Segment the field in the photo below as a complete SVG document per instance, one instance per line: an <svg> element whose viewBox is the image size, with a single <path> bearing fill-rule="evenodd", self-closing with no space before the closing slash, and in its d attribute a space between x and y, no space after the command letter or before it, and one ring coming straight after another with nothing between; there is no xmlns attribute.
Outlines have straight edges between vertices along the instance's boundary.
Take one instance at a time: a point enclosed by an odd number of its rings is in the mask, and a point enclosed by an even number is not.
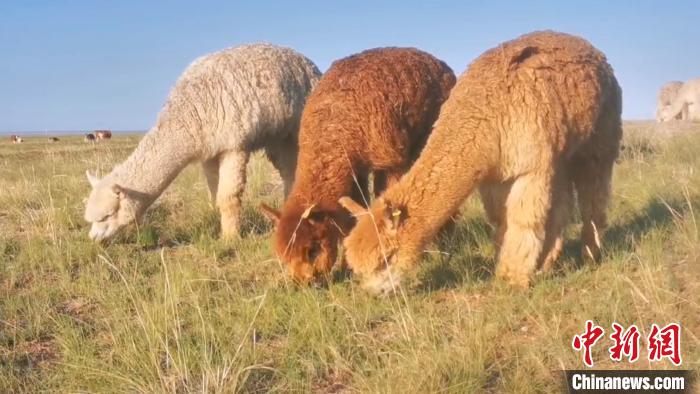
<svg viewBox="0 0 700 394"><path fill-rule="evenodd" d="M517 291L493 280L494 249L478 198L467 201L456 230L429 246L419 272L402 294L383 298L371 298L343 274L327 288L298 288L287 280L269 245L271 227L256 208L262 202L280 206L282 184L261 155L250 163L243 238L228 244L217 239L218 219L210 204L200 167L190 166L154 205L141 225L131 227L108 246L91 243L82 214L89 187L84 174L86 168L103 174L130 153L140 137L122 135L107 143L85 144L80 137L66 137L51 145L43 138L27 138L23 145L0 144L0 392L324 392L552 392L561 388L560 370L583 368L582 355L571 349L572 336L582 332L588 319L604 327L609 336L611 322L639 326L645 339L652 324L681 323L683 369L700 369L700 129L699 123L670 134L650 123L626 123L625 147L615 173L613 203L604 259L599 265L580 263L577 218L568 229L566 252L553 276L537 278L530 291ZM650 363L646 357L646 342L642 340L641 357L635 364L610 361L607 340L601 340L592 353L598 369L676 369L669 361Z"/></svg>

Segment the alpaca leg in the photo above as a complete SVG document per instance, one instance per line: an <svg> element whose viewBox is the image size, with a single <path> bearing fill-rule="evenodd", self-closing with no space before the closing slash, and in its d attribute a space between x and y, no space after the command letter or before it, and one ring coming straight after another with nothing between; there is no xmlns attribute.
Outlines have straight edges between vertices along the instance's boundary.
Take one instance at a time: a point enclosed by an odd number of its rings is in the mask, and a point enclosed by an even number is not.
<svg viewBox="0 0 700 394"><path fill-rule="evenodd" d="M531 277L538 265L538 261L543 249L546 234L547 216L551 206L551 176L543 174L528 174L515 180L506 201L505 224L496 271L496 276L513 285L521 287L527 287Z"/></svg>
<svg viewBox="0 0 700 394"><path fill-rule="evenodd" d="M563 248L564 239L563 234L565 228L569 221L573 194L572 185L571 180L563 173L555 182L553 190L552 205L547 222L546 232L542 255L542 259L541 272L545 273L550 272L559 257Z"/></svg>
<svg viewBox="0 0 700 394"><path fill-rule="evenodd" d="M493 240L498 251L503 241L503 238L506 226L505 219L506 207L506 203L508 195L512 186L512 182L500 182L496 183L483 184L479 189L480 194L483 206L489 220L495 229L493 236Z"/></svg>
<svg viewBox="0 0 700 394"><path fill-rule="evenodd" d="M219 180L219 162L218 158L213 158L203 162L202 164L209 191L210 198L213 205L216 205L216 201L217 191Z"/></svg>
<svg viewBox="0 0 700 394"><path fill-rule="evenodd" d="M268 145L265 149L266 154L273 166L278 171L283 182L285 200L287 196L288 196L294 181L295 172L297 163L298 149L296 138L289 137L278 144L272 145Z"/></svg>
<svg viewBox="0 0 700 394"><path fill-rule="evenodd" d="M244 189L246 181L246 169L249 156L247 152L240 151L224 153L220 158L219 177L219 182L217 192L217 206L221 213L221 225L222 237L228 239L237 237L239 229L241 209L241 199Z"/></svg>
<svg viewBox="0 0 700 394"><path fill-rule="evenodd" d="M614 159L599 161L595 159L590 159L582 162L575 168L575 183L581 217L583 222L582 233L582 256L586 259L599 260L601 256L601 242L603 233L607 225L607 215L606 210L610 198L612 171L614 163Z"/></svg>

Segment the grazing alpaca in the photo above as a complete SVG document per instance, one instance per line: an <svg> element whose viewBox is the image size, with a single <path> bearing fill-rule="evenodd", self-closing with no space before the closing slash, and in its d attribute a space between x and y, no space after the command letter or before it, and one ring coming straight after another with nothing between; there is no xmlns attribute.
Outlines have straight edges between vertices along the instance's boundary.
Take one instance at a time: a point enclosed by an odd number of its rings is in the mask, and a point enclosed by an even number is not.
<svg viewBox="0 0 700 394"><path fill-rule="evenodd" d="M95 142L96 138L94 134L90 133L88 133L84 135L84 142Z"/></svg>
<svg viewBox="0 0 700 394"><path fill-rule="evenodd" d="M662 110L671 104L678 94L678 92L682 86L684 82L677 81L673 81L667 83L662 86L659 92L657 100L656 118L657 122L662 122L661 118L661 114ZM681 120L679 115L675 119Z"/></svg>
<svg viewBox="0 0 700 394"><path fill-rule="evenodd" d="M122 227L140 217L185 166L194 161L202 161L212 199L221 213L221 234L227 238L238 236L241 196L245 187L246 166L250 153L259 149L264 149L284 180L286 191L293 179L297 150L297 136L301 114L307 96L321 75L311 61L293 50L266 44L258 44L232 48L203 57L191 64L177 82L159 116L155 127L146 134L130 157L101 180L87 174L93 189L86 205L85 219L93 224L89 236L96 241L110 238Z"/></svg>
<svg viewBox="0 0 700 394"><path fill-rule="evenodd" d="M23 140L20 136L16 135L12 135L11 134L10 139L13 144L18 144L23 142Z"/></svg>
<svg viewBox="0 0 700 394"><path fill-rule="evenodd" d="M299 139L299 161L294 186L280 213L263 205L263 212L277 224L274 239L274 248L294 279L305 284L313 280L322 281L331 270L337 256L338 243L354 224L354 220L337 202L341 196L349 194L358 199L367 199L368 174L374 172L374 193L381 193L387 183L397 180L410 166L424 145L441 106L455 82L455 75L445 63L422 51L405 48L382 48L371 50L334 62L309 98L302 117Z"/></svg>
<svg viewBox="0 0 700 394"><path fill-rule="evenodd" d="M97 140L106 140L111 139L112 135L112 132L108 130L96 130L94 133L95 136Z"/></svg>
<svg viewBox="0 0 700 394"><path fill-rule="evenodd" d="M425 246L471 193L478 187L488 216L496 226L495 241L499 249L496 276L514 285L527 286L536 269L549 270L561 251L563 229L568 220L573 184L577 190L583 225L583 246L585 255L597 258L600 254L601 236L606 224L606 214L613 165L618 154L621 136L621 90L604 55L583 39L555 32L535 32L505 43L480 55L459 79L446 103L423 152L409 172L383 194L367 211L349 198L342 198L341 203L358 217L358 223L345 241L347 263L373 292L390 291L403 275L414 268Z"/></svg>
<svg viewBox="0 0 700 394"><path fill-rule="evenodd" d="M662 108L658 116L658 122L666 122L675 119L700 121L700 79L695 79L686 82L682 85L675 96L667 106Z"/></svg>
<svg viewBox="0 0 700 394"><path fill-rule="evenodd" d="M54 143L59 141L59 138L55 137L49 137L48 140L49 143Z"/></svg>

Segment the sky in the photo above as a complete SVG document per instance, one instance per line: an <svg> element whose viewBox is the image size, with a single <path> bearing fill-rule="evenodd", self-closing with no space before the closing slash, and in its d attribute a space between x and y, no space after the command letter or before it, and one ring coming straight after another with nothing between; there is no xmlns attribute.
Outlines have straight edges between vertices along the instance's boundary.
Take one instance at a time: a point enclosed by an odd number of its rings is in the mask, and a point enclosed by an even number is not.
<svg viewBox="0 0 700 394"><path fill-rule="evenodd" d="M144 130L150 128L176 79L191 61L204 54L240 44L263 41L290 47L306 55L324 72L332 61L369 48L385 46L413 46L426 51L447 62L458 75L485 50L533 30L551 29L582 36L606 54L623 89L624 119L652 119L658 88L665 82L700 77L700 1L540 1L518 2L480 1L284 1L67 1L24 1L0 0L0 132L109 129L118 130Z"/></svg>

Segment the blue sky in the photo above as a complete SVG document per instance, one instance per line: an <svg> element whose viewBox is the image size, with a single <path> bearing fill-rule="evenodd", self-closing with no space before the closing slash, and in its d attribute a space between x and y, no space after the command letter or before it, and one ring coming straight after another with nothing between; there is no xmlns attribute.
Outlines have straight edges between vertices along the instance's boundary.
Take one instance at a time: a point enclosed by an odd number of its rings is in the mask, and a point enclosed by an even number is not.
<svg viewBox="0 0 700 394"><path fill-rule="evenodd" d="M623 90L625 119L652 119L657 88L666 81L700 77L700 1L542 1L538 2L458 1L413 2L409 1L301 1L293 2L245 1L210 2L178 1L20 1L2 0L0 8L0 132L109 128L117 130L149 129L174 82L190 61L202 54L243 43L266 41L292 47L309 57L323 70L335 59L369 48L381 46L416 46L444 60L459 74L483 51L526 32L543 29L553 29L583 36L604 52L615 69Z"/></svg>

